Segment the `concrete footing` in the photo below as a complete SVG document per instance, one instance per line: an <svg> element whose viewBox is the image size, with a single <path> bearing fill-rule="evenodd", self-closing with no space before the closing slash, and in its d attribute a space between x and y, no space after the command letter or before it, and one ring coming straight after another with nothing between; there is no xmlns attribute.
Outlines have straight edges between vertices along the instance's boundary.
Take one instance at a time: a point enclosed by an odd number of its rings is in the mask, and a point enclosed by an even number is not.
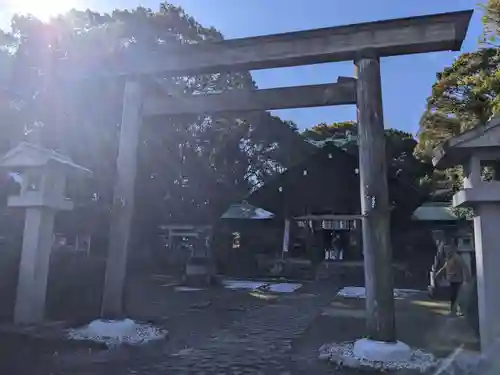
<svg viewBox="0 0 500 375"><path fill-rule="evenodd" d="M374 341L366 339L360 339L354 342L333 343L323 345L319 350L319 358L334 363L338 366L370 370L388 371L411 370L422 373L426 373L430 370L436 367L439 363L433 355L418 349L412 349L407 345L401 342L389 343Z"/></svg>
<svg viewBox="0 0 500 375"><path fill-rule="evenodd" d="M410 359L412 355L412 351L409 346L399 341L392 343L369 340L369 339L364 338L356 341L353 348L353 353L356 357L368 360L370 361L385 362L406 361Z"/></svg>

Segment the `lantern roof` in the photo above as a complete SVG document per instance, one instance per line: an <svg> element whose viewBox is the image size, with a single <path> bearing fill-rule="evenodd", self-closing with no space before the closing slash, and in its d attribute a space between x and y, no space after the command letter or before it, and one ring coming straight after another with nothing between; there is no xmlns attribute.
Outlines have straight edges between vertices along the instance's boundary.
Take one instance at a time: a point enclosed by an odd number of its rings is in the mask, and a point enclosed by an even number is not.
<svg viewBox="0 0 500 375"><path fill-rule="evenodd" d="M42 167L50 163L56 163L73 170L88 173L92 172L86 168L76 164L69 157L52 150L46 149L36 145L27 142L23 142L5 154L0 160L0 167L1 167L13 170L19 170L36 167Z"/></svg>

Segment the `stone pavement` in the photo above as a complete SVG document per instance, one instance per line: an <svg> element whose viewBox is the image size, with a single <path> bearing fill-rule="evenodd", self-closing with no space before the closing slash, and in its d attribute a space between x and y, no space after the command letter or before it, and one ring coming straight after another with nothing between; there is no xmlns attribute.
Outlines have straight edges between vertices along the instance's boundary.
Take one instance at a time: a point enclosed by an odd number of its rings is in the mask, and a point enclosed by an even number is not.
<svg viewBox="0 0 500 375"><path fill-rule="evenodd" d="M83 353L59 356L50 374L95 375L164 374L299 374L296 363L300 358L294 359L292 355L292 343L303 334L326 305L330 302L337 290L331 285L319 285L309 284L290 294L265 294L250 295L248 291L231 291L220 288L198 292L174 292L174 287L164 287L160 295L148 296L143 301L156 301L149 309L154 308L156 316L156 323L161 323L169 332L169 338L164 342L148 345L141 348L122 348L112 353L108 352L91 354ZM148 317L144 309L137 309L133 315L144 320ZM163 294L164 304L157 300Z"/></svg>
<svg viewBox="0 0 500 375"><path fill-rule="evenodd" d="M276 303L250 312L241 319L202 342L196 347L183 350L172 354L163 361L153 366L154 370L164 370L168 373L177 374L261 374L283 374L293 372L290 363L290 354L293 340L301 336L317 315L325 300L317 296L306 295L296 298L284 298ZM137 369L138 373L147 373L153 369L148 365Z"/></svg>
<svg viewBox="0 0 500 375"><path fill-rule="evenodd" d="M357 370L338 369L328 362L318 360L318 348L325 343L351 341L364 336L365 332L364 300L334 297L340 286L326 281L307 283L296 292L288 294L251 294L247 291L235 291L219 288L190 292L176 292L172 280L162 278L134 281L128 295L128 310L134 319L153 322L169 331L169 339L137 348L124 347L111 351L68 348L51 352L48 348L44 356L37 352L23 351L17 356L13 356L9 364L0 363L0 373L40 375L104 375L231 374L305 374L309 375L336 374L360 374ZM477 341L463 319L448 317L446 304L429 300L424 294L409 299L396 301L398 338L414 347L428 350L442 358L461 345L469 349L477 348ZM10 351L15 354L16 348Z"/></svg>

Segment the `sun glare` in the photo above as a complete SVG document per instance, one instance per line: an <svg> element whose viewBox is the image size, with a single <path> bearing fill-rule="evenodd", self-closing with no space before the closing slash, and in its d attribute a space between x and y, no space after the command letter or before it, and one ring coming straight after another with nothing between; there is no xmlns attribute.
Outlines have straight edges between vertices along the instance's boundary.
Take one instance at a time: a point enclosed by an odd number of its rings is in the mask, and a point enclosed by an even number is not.
<svg viewBox="0 0 500 375"><path fill-rule="evenodd" d="M30 14L43 21L48 21L52 17L56 16L59 14L64 13L77 5L78 0L7 0L7 9L10 13L25 14Z"/></svg>

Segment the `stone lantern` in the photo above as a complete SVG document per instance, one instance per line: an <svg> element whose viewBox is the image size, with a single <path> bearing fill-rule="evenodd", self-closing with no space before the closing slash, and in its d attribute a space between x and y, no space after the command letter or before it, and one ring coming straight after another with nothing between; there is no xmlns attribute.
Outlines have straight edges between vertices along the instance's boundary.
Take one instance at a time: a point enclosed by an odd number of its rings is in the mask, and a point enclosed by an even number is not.
<svg viewBox="0 0 500 375"><path fill-rule="evenodd" d="M434 165L439 168L447 168L457 165L462 165L464 170L464 188L453 196L453 203L454 207L472 207L474 211L474 225L478 302L481 342L482 350L486 350L496 338L500 338L500 299L499 295L500 273L500 181L496 179L500 176L500 116L491 120L488 124L473 129L450 139L435 151ZM496 175L493 180L486 180L481 176L484 166L490 166Z"/></svg>
<svg viewBox="0 0 500 375"><path fill-rule="evenodd" d="M8 206L26 209L24 233L14 315L15 323L25 324L42 322L44 315L46 289L50 256L53 240L53 232L55 213L61 210L71 210L74 206L65 196L66 179L69 172L75 171L90 173L90 171L73 163L70 158L55 152L29 143L24 142L8 152L0 161L0 167L20 174L21 186L19 195L9 197Z"/></svg>

